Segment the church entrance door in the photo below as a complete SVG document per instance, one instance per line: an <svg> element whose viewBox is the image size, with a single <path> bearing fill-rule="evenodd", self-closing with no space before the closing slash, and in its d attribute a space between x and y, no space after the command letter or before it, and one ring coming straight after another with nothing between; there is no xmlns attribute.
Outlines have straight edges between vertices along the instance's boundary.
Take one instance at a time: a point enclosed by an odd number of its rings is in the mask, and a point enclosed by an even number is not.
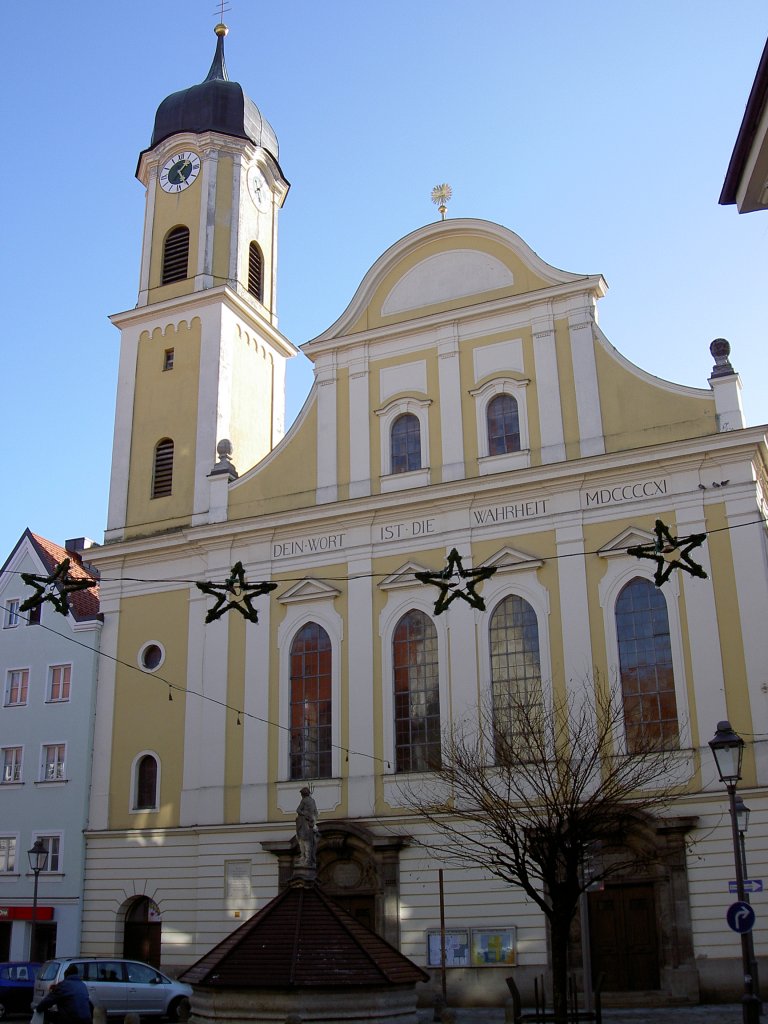
<svg viewBox="0 0 768 1024"><path fill-rule="evenodd" d="M608 991L646 991L660 988L659 949L654 888L652 884L608 886L603 892L591 893L589 897L589 914L593 970L595 977L604 974L603 990Z"/></svg>

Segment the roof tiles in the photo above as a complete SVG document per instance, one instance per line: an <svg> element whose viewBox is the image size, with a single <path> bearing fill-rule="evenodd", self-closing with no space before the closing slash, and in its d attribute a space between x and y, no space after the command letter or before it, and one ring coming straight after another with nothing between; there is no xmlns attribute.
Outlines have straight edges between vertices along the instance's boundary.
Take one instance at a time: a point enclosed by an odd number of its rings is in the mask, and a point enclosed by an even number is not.
<svg viewBox="0 0 768 1024"><path fill-rule="evenodd" d="M328 988L415 984L428 978L427 974L382 938L365 927L330 898L314 882L294 881L290 886L185 972L182 977L187 983L220 988Z"/></svg>

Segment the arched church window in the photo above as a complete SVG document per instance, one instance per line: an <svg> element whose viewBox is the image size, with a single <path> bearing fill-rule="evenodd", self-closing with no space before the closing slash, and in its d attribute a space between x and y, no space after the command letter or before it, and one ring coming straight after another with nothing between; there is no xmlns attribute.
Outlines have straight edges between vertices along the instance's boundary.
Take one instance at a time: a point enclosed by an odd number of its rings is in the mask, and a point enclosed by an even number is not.
<svg viewBox="0 0 768 1024"><path fill-rule="evenodd" d="M263 302L263 257L262 252L259 246L256 242L251 242L249 248L248 273L248 292L254 296L259 302Z"/></svg>
<svg viewBox="0 0 768 1024"><path fill-rule="evenodd" d="M163 438L157 445L155 450L153 470L152 493L153 498L168 496L172 494L174 449L174 441L168 438Z"/></svg>
<svg viewBox="0 0 768 1024"><path fill-rule="evenodd" d="M504 454L521 450L521 445L518 404L515 397L506 393L501 393L492 399L487 406L488 453L490 456Z"/></svg>
<svg viewBox="0 0 768 1024"><path fill-rule="evenodd" d="M392 474L408 472L421 469L422 465L421 454L421 433L419 419L413 413L405 413L396 418L391 429L391 470Z"/></svg>
<svg viewBox="0 0 768 1024"><path fill-rule="evenodd" d="M185 226L178 226L170 230L166 236L163 247L162 284L166 284L185 279L188 274L189 244L190 236L189 229Z"/></svg>
<svg viewBox="0 0 768 1024"><path fill-rule="evenodd" d="M332 653L330 637L319 623L309 622L302 627L293 639L290 650L290 779L326 778L331 776L332 754Z"/></svg>
<svg viewBox="0 0 768 1024"><path fill-rule="evenodd" d="M420 610L411 609L397 622L393 637L394 704L395 758L397 771L425 771L439 767L441 759L441 735L438 647L436 628L430 618Z"/></svg>
<svg viewBox="0 0 768 1024"><path fill-rule="evenodd" d="M649 749L672 749L680 746L668 612L664 595L651 581L638 577L628 581L619 594L615 608L621 684L627 751L634 753Z"/></svg>
<svg viewBox="0 0 768 1024"><path fill-rule="evenodd" d="M157 759L151 754L144 754L139 759L136 765L136 770L134 806L134 810L156 809L157 805L157 790L158 768Z"/></svg>
<svg viewBox="0 0 768 1024"><path fill-rule="evenodd" d="M532 606L518 595L510 595L500 602L491 616L489 628L494 740L497 757L503 757L504 746L513 746L517 757L525 746L531 730L540 721L539 714L543 709L543 697L538 625L536 614Z"/></svg>

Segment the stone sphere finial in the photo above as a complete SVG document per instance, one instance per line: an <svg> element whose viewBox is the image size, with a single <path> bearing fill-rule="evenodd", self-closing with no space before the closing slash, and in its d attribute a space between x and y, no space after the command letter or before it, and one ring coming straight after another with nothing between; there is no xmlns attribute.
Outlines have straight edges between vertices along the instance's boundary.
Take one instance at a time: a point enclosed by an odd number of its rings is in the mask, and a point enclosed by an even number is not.
<svg viewBox="0 0 768 1024"><path fill-rule="evenodd" d="M712 341L710 345L710 352L715 361L715 366L713 367L712 376L720 376L735 373L729 359L731 348L730 342L723 338L717 338Z"/></svg>
<svg viewBox="0 0 768 1024"><path fill-rule="evenodd" d="M217 447L217 453L220 459L230 461L234 452L234 448L232 442L227 437L218 442Z"/></svg>

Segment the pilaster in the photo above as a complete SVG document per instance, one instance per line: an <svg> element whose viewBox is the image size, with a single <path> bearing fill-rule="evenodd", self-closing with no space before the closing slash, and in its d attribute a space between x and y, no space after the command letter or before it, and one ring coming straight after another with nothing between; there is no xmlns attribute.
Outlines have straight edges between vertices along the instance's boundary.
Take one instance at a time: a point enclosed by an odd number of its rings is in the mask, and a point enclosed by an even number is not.
<svg viewBox="0 0 768 1024"><path fill-rule="evenodd" d="M564 461L566 457L560 388L557 362L554 318L550 315L533 319L533 344L539 415L539 425L541 440L541 459L544 464Z"/></svg>
<svg viewBox="0 0 768 1024"><path fill-rule="evenodd" d="M443 482L460 479L465 477L463 427L461 413L461 393L459 359L459 337L458 324L455 322L442 328L438 334L437 342L438 360L439 399L442 445L442 469L441 478Z"/></svg>
<svg viewBox="0 0 768 1024"><path fill-rule="evenodd" d="M582 457L605 453L598 381L594 347L593 324L593 311L591 307L583 307L570 312L568 319L580 440L580 453Z"/></svg>

